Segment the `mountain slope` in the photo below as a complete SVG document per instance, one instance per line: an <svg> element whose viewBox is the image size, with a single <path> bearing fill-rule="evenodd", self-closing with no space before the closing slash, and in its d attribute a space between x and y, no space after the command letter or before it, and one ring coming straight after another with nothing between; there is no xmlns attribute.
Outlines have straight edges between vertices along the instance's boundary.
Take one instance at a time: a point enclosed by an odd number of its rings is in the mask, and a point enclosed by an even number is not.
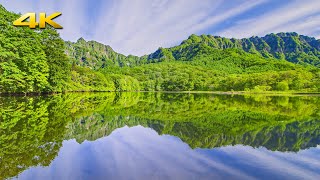
<svg viewBox="0 0 320 180"><path fill-rule="evenodd" d="M231 48L240 49L250 53L262 55L263 57L270 58L285 59L290 62L297 63L304 63L311 64L315 66L320 67L320 40L315 40L317 39L311 37L300 35L296 33L280 33L276 34L270 34L263 37L255 37L240 39L230 39L222 37L217 36L205 35L198 36L192 35L186 40L182 42L180 46L168 49L177 60L181 58L181 49L199 44L204 44L210 47L218 49L229 49Z"/></svg>
<svg viewBox="0 0 320 180"><path fill-rule="evenodd" d="M137 65L140 62L141 58L136 56L126 56L116 52L109 46L93 41L85 41L82 37L75 42L71 42L69 41L65 42L66 46L66 50L65 51L67 55L68 55L72 62L80 66L87 67L92 69L96 69L108 67L120 67Z"/></svg>
<svg viewBox="0 0 320 180"><path fill-rule="evenodd" d="M320 68L320 40L316 40L315 38L301 35L294 33L280 33L276 34L270 34L263 37L255 37L240 39L230 39L222 37L209 35L203 35L199 36L195 35L191 35L188 39L183 41L180 45L170 48L160 48L155 52L145 56L140 57L129 55L131 56L125 56L114 51L108 46L92 41L87 42L80 38L76 43L66 42L67 46L66 54L79 65L86 66L94 69L103 68L107 66L118 66L122 67L139 65L149 63L154 63L166 61L187 61L194 60L194 57L202 53L216 49L224 50L225 49L237 49L266 58L286 60L293 63L300 64L310 64Z"/></svg>
<svg viewBox="0 0 320 180"><path fill-rule="evenodd" d="M232 90L241 91L285 91L292 90L296 91L315 92L319 91L320 85L320 69L316 67L319 58L313 55L318 54L317 47L317 41L313 38L301 36L301 46L289 45L290 40L286 40L285 36L291 39L298 35L294 33L281 33L277 35L268 35L263 38L256 38L237 40L204 35L200 36L192 35L178 46L170 48L160 48L152 54L141 57L133 56L125 56L114 51L108 46L92 41L87 42L81 39L74 43L67 42L67 53L74 62L79 65L100 71L107 76L111 74L120 74L132 77L139 82L140 90L149 91L191 91L195 90L214 91L228 91ZM283 52L281 56L273 49L268 47L273 45L268 40L270 36L283 38L277 51ZM296 61L283 59L287 57L300 57L306 54L305 51L314 56L314 60L306 57ZM252 48L246 48L248 44L252 44Z"/></svg>

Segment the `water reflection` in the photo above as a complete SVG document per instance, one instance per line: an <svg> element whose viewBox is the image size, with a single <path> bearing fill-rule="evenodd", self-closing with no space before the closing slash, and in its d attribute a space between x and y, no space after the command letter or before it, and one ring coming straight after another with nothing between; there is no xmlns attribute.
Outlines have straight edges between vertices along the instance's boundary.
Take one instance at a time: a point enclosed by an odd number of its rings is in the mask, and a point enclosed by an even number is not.
<svg viewBox="0 0 320 180"><path fill-rule="evenodd" d="M99 93L95 94L70 94L45 97L0 97L0 179L12 177L20 174L19 178L41 179L50 177L70 179L85 178L124 178L128 176L141 179L146 177L153 178L194 179L240 177L238 178L263 177L268 174L278 178L291 176L293 178L306 177L315 177L319 175L319 148L308 149L320 145L320 128L319 97L288 97L252 96L233 96L202 94L128 93L117 94L113 93Z"/></svg>
<svg viewBox="0 0 320 180"><path fill-rule="evenodd" d="M264 148L256 149L246 146L224 147L211 150L207 149L198 149L193 150L179 139L169 135L159 136L155 131L138 126L131 128L126 127L115 131L109 136L98 140L94 142L85 142L80 145L75 140L65 141L58 156L49 167L40 167L34 168L21 174L18 178L25 179L49 179L53 177L57 179L150 179L248 179L262 178L269 179L299 179L303 178L310 179L315 178L320 176L320 161L319 157L320 149L316 148L311 151L301 152L297 154L293 153L288 153L270 152Z"/></svg>

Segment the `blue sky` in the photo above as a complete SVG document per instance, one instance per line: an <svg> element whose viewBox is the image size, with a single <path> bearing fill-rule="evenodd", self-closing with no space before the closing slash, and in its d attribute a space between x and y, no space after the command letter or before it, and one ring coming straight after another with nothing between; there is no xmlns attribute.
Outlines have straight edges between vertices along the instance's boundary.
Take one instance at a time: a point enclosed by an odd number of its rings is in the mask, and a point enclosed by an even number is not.
<svg viewBox="0 0 320 180"><path fill-rule="evenodd" d="M65 28L59 31L62 37L66 40L75 41L81 37L87 40L94 40L109 45L118 52L125 54L143 55L153 52L159 47L170 47L178 44L192 34L208 34L239 38L248 37L255 35L260 36L273 32L297 32L301 34L312 36L320 40L320 0L204 0L90 0L57 0L53 1L35 0L0 0L0 4L4 5L8 10L21 13L34 12L43 12L50 13L58 11L64 14L56 20Z"/></svg>

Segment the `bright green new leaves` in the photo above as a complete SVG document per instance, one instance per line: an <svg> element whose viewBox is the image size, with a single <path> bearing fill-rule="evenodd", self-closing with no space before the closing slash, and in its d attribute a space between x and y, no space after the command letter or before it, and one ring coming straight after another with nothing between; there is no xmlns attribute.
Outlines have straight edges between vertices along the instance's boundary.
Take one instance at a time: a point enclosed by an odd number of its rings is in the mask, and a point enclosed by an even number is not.
<svg viewBox="0 0 320 180"><path fill-rule="evenodd" d="M2 71L0 88L0 92L7 92L11 93L20 92L40 92L44 91L49 84L47 80L49 68L47 63L45 54L39 41L40 37L34 32L30 30L19 29L12 27L7 27L12 30L2 32L0 36L0 73ZM0 23L2 25L7 24L6 21L1 20Z"/></svg>
<svg viewBox="0 0 320 180"><path fill-rule="evenodd" d="M42 31L40 35L41 37L41 43L44 47L44 51L46 55L47 63L49 67L49 72L48 81L50 85L49 89L46 90L48 91L61 92L66 90L66 86L68 81L70 81L70 71L71 65L68 58L67 57L64 52L65 49L64 42L56 31L50 28L51 29L46 29Z"/></svg>

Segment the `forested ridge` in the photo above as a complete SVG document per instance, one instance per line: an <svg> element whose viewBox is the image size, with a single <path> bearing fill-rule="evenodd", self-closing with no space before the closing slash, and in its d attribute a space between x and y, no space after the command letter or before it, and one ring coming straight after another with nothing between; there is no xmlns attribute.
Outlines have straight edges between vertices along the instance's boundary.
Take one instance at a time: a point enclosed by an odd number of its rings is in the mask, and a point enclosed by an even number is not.
<svg viewBox="0 0 320 180"><path fill-rule="evenodd" d="M208 35L197 36L193 34L179 45L171 48L160 48L151 54L140 57L131 55L126 56L116 52L110 47L94 41L85 41L82 37L76 42L64 42L56 30L49 28L42 30L32 30L28 28L14 27L11 23L20 16L7 11L1 5L0 10L0 93L43 93L77 91L251 91L258 92L269 91L320 92L320 82L319 56L320 49L319 40L294 33L287 33L271 34L261 38L257 37L245 39L230 39Z"/></svg>

